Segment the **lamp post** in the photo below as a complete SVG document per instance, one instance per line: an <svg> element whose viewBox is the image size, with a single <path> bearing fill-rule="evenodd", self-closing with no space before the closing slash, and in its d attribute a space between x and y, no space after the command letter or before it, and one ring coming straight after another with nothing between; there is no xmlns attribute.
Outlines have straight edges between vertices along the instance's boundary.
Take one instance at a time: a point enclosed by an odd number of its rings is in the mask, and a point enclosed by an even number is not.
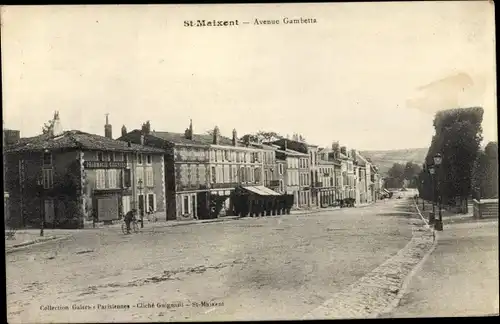
<svg viewBox="0 0 500 324"><path fill-rule="evenodd" d="M37 186L38 196L40 200L40 236L43 237L44 235L44 219L43 204L42 193L43 187L43 183L42 179L38 179L37 182Z"/></svg>
<svg viewBox="0 0 500 324"><path fill-rule="evenodd" d="M432 196L432 213L430 214L429 221L430 224L433 225L435 221L435 210L436 194L435 196L436 188L436 182L434 178L435 171L435 167L433 165L429 165L431 166L428 166L428 170L431 176L431 186L433 191Z"/></svg>
<svg viewBox="0 0 500 324"><path fill-rule="evenodd" d="M141 228L144 228L143 217L144 219L144 207L145 201L143 196L142 204L142 206L138 206L141 208L139 208L141 224ZM144 188L143 185L143 181L141 178L138 180L138 184L137 188L139 192L139 197L141 197L142 196L142 192Z"/></svg>
<svg viewBox="0 0 500 324"><path fill-rule="evenodd" d="M444 230L443 229L442 216L442 210L441 206L442 202L442 193L438 188L438 201L439 217L435 222L435 230L440 231ZM440 168L442 161L442 157L440 153L437 153L434 157L434 164L436 169L437 183L438 181L437 187L440 188L440 184L441 174Z"/></svg>

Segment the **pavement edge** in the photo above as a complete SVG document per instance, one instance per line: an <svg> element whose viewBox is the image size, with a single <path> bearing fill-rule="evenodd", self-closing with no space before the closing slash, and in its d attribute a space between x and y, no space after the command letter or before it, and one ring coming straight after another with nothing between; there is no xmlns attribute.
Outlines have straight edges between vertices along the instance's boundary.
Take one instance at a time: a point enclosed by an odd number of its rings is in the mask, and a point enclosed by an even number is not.
<svg viewBox="0 0 500 324"><path fill-rule="evenodd" d="M44 244L50 242L52 242L64 240L69 238L73 235L69 234L65 234L65 235L60 236L37 241L36 240L32 242L26 243L20 243L24 245L20 246L15 246L11 248L5 250L5 254L8 254L22 250L28 249L36 245L36 246Z"/></svg>
<svg viewBox="0 0 500 324"><path fill-rule="evenodd" d="M386 314L390 314L395 308L397 308L402 298L403 298L407 291L412 279L422 267L429 257L434 251L437 246L439 238L438 234L435 230L431 228L433 233L434 241L431 247L426 253L421 260L412 270L407 276L404 281L397 295L388 307L378 314L376 318L383 318ZM415 201L414 202L417 211L419 215L425 223L427 228L430 228L430 226L423 216Z"/></svg>

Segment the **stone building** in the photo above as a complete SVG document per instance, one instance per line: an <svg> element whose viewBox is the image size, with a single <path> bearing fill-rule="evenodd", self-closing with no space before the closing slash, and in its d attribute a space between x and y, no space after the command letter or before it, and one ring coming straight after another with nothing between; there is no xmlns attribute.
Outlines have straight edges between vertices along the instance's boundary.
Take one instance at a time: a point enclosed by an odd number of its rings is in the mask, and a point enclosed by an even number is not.
<svg viewBox="0 0 500 324"><path fill-rule="evenodd" d="M28 138L23 138L5 152L7 173L6 186L10 192L11 205L10 209L11 215L15 216L21 226L39 226L41 219L50 227L80 228L84 226L84 219L91 220L94 216L99 221L109 222L119 219L121 215L131 209L165 211L165 189L163 179L163 150L125 142L76 130L63 131L56 115L55 122L46 134Z"/></svg>
<svg viewBox="0 0 500 324"><path fill-rule="evenodd" d="M203 219L207 219L211 217L209 207L210 170L209 163L209 146L198 140L194 140L192 121L184 134L178 133L150 130L149 126L141 129L136 129L127 133L125 126L122 129L122 134L120 140L136 143L142 143L147 146L159 148L164 150L164 168L165 170L164 179L166 190L166 220L179 220L196 218Z"/></svg>

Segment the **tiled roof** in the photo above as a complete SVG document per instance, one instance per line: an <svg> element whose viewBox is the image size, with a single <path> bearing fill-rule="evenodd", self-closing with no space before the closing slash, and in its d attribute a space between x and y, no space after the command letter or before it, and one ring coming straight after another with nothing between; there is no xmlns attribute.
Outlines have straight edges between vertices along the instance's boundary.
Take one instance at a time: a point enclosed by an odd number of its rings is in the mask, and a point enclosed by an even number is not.
<svg viewBox="0 0 500 324"><path fill-rule="evenodd" d="M184 134L179 133L167 132L158 132L156 131L149 134L153 136L173 143L180 144L202 145L206 145L207 144L201 141L196 138L197 134L193 134L193 140L189 139L186 138Z"/></svg>
<svg viewBox="0 0 500 324"><path fill-rule="evenodd" d="M213 145L213 136L208 134L193 134L193 139L208 145ZM219 143L216 145L228 146L232 146L232 139L223 136L219 136Z"/></svg>
<svg viewBox="0 0 500 324"><path fill-rule="evenodd" d="M29 138L22 138L19 143L11 147L7 152L21 152L36 151L51 150L74 149L101 150L106 151L140 152L161 153L165 152L160 149L134 144L129 144L126 142L107 138L99 135L91 134L76 130L64 131L61 135L54 136L48 135L41 135Z"/></svg>

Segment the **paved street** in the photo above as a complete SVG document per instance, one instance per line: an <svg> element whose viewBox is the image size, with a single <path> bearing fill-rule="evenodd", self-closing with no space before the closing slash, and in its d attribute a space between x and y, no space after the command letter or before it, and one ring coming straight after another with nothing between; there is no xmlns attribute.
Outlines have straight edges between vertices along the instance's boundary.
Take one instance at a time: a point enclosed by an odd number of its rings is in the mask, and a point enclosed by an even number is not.
<svg viewBox="0 0 500 324"><path fill-rule="evenodd" d="M44 244L7 255L7 297L10 322L72 321L225 320L293 319L304 315L381 264L405 246L413 234L408 216L397 213L394 206L402 201L394 199L363 208L345 209L307 215L291 215L252 219L244 219L218 223L148 229L138 234L126 236L117 228L78 232L72 239ZM40 306L55 306L87 305L96 306L95 310L40 310ZM98 304L130 305L129 309L99 309ZM153 303L155 308L137 308L137 303ZM214 303L210 305L196 306L203 301ZM170 305L176 302L184 303L178 307Z"/></svg>

